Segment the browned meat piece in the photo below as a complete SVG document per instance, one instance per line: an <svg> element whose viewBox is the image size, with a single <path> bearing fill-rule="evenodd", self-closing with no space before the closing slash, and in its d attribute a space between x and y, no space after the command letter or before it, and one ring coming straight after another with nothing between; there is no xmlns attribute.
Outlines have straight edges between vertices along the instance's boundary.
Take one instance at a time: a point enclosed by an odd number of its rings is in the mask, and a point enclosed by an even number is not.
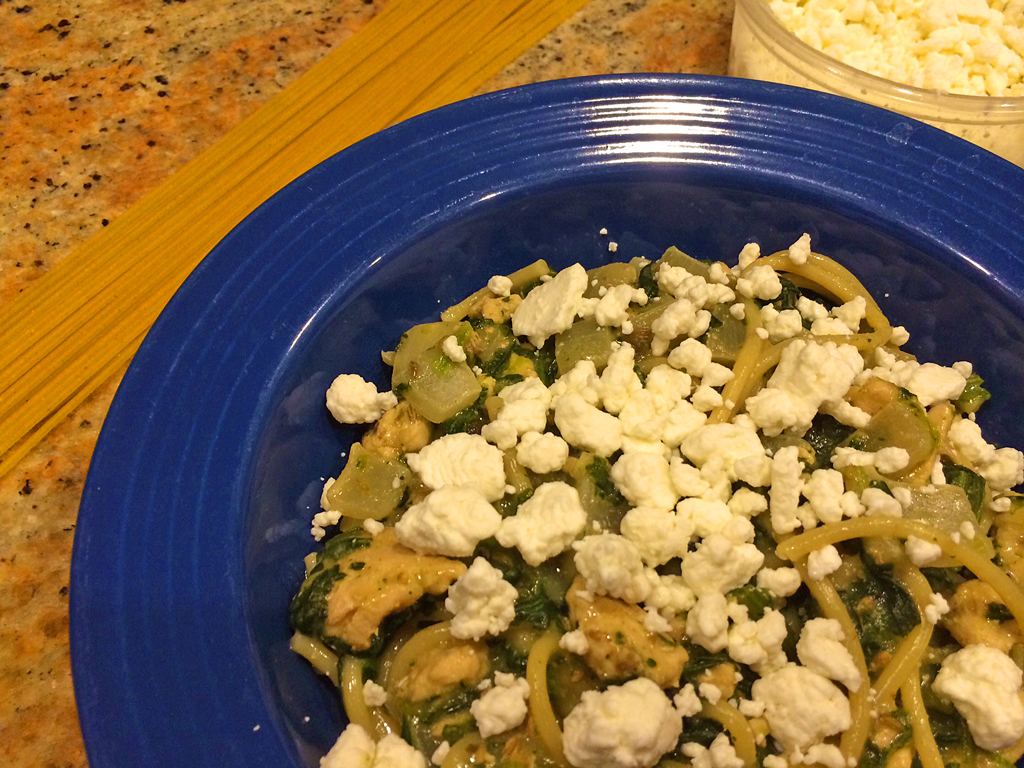
<svg viewBox="0 0 1024 768"><path fill-rule="evenodd" d="M365 434L361 442L366 450L387 459L395 459L407 453L416 453L430 442L432 434L432 425L407 402L403 401L393 408L385 412L372 428Z"/></svg>
<svg viewBox="0 0 1024 768"><path fill-rule="evenodd" d="M578 578L570 588L567 597L572 622L586 635L590 647L583 658L598 676L605 679L621 679L639 676L647 677L664 688L678 686L683 668L688 660L688 652L677 642L682 635L681 625L670 635L652 632L644 626L645 611L638 606L604 596L594 596L589 600L581 596L583 582Z"/></svg>
<svg viewBox="0 0 1024 768"><path fill-rule="evenodd" d="M339 638L355 650L363 650L369 647L382 620L391 613L411 606L425 594L442 594L467 569L464 563L443 557L420 555L398 543L392 528L387 528L376 536L370 546L352 553L339 561L340 570L348 575L334 584L327 598L327 615L324 627L325 633ZM354 562L365 563L361 570L353 570L348 567Z"/></svg>

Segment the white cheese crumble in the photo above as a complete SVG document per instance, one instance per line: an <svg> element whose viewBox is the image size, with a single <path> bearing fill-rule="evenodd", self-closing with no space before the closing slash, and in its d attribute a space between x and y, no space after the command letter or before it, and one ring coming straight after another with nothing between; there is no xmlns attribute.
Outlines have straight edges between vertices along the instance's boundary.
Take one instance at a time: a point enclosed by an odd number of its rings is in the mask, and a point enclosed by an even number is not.
<svg viewBox="0 0 1024 768"><path fill-rule="evenodd" d="M558 273L554 278L536 287L528 293L511 317L513 332L518 336L525 336L539 349L549 337L568 329L572 324L580 307L588 282L586 271L580 264L575 264Z"/></svg>
<svg viewBox="0 0 1024 768"><path fill-rule="evenodd" d="M602 692L590 690L583 693L580 702L565 719L563 747L566 759L575 768L652 768L661 757L675 746L682 731L682 716L658 685L650 680L642 677L618 686L611 686Z"/></svg>
<svg viewBox="0 0 1024 768"><path fill-rule="evenodd" d="M632 542L620 535L604 533L587 536L573 544L575 551L574 560L580 576L584 579L588 591L597 595L607 595L633 603L640 603L649 595L652 585L646 575L640 551Z"/></svg>
<svg viewBox="0 0 1024 768"><path fill-rule="evenodd" d="M562 635L559 639L559 647L564 650L581 656L586 654L589 649L589 642L585 634L582 630L576 629Z"/></svg>
<svg viewBox="0 0 1024 768"><path fill-rule="evenodd" d="M752 688L752 699L765 705L765 714L772 736L788 751L806 748L849 728L852 723L849 702L838 687L825 677L805 667L790 664L755 681Z"/></svg>
<svg viewBox="0 0 1024 768"><path fill-rule="evenodd" d="M529 684L526 679L508 673L496 672L494 681L494 685L486 690L481 697L471 704L470 710L476 722L481 737L485 739L519 726L525 720L528 713L527 701L529 694Z"/></svg>
<svg viewBox="0 0 1024 768"><path fill-rule="evenodd" d="M474 487L445 486L430 493L423 501L410 507L395 525L395 533L399 542L420 553L442 555L453 557L470 557L479 542L496 534L502 522L501 516L480 492Z"/></svg>
<svg viewBox="0 0 1024 768"><path fill-rule="evenodd" d="M416 453L407 454L406 459L409 465L427 487L436 490L444 486L476 488L488 501L496 501L504 497L506 484L502 452L480 436L462 433L441 436Z"/></svg>
<svg viewBox="0 0 1024 768"><path fill-rule="evenodd" d="M993 750L1005 749L1016 743L1024 734L1024 704L1021 700L1022 671L1006 654L990 646L976 644L967 646L945 658L933 684L933 691L940 697L951 702L965 719L976 743L984 749Z"/></svg>
<svg viewBox="0 0 1024 768"><path fill-rule="evenodd" d="M457 338L452 334L444 339L442 343L442 351L449 359L455 362L465 362L467 358L466 352L459 343Z"/></svg>
<svg viewBox="0 0 1024 768"><path fill-rule="evenodd" d="M379 419L384 412L397 405L397 397L391 392L378 392L375 384L365 381L361 376L354 374L341 374L335 378L326 393L326 403L328 409L337 421L348 424L370 423Z"/></svg>
<svg viewBox="0 0 1024 768"><path fill-rule="evenodd" d="M576 488L560 481L541 484L531 497L521 505L513 516L501 520L496 536L500 545L518 549L527 563L536 566L565 550L583 530L587 521L587 515L581 504Z"/></svg>
<svg viewBox="0 0 1024 768"><path fill-rule="evenodd" d="M377 745L361 726L349 724L329 751L320 759L319 768L399 768L427 768L426 757L396 734L387 734Z"/></svg>
<svg viewBox="0 0 1024 768"><path fill-rule="evenodd" d="M827 545L810 553L807 559L807 565L808 577L815 582L821 580L841 567L842 561L837 549L832 545Z"/></svg>
<svg viewBox="0 0 1024 768"><path fill-rule="evenodd" d="M796 649L800 662L809 669L830 679L842 683L849 691L858 691L862 683L861 673L851 654L844 645L844 635L840 623L834 619L816 618L807 622L803 627Z"/></svg>
<svg viewBox="0 0 1024 768"><path fill-rule="evenodd" d="M487 286L490 291L499 297L506 297L510 295L512 287L512 282L510 278L500 275L494 275L488 281Z"/></svg>
<svg viewBox="0 0 1024 768"><path fill-rule="evenodd" d="M515 602L519 594L513 585L504 580L502 572L483 558L477 557L466 571L450 586L444 607L453 614L450 628L451 635L456 638L479 640L486 635L496 635L508 628L515 616Z"/></svg>
<svg viewBox="0 0 1024 768"><path fill-rule="evenodd" d="M367 706L372 707L378 707L383 706L387 701L387 693L384 688L372 680L367 680L363 686L363 698Z"/></svg>
<svg viewBox="0 0 1024 768"><path fill-rule="evenodd" d="M982 0L911 0L899 4L847 3L836 0L771 0L770 6L784 25L809 45L851 66L876 76L924 89L935 89L963 95L990 96L1024 96L1024 32L994 6Z"/></svg>

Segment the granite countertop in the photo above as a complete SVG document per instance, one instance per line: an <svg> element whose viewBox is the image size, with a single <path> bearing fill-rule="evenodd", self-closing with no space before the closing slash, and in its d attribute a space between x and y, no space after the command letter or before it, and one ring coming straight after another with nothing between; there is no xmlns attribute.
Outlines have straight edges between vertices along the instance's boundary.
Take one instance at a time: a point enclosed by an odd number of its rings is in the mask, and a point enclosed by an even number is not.
<svg viewBox="0 0 1024 768"><path fill-rule="evenodd" d="M34 5L32 0L0 0L0 24L4 38L0 59L0 304L7 302L308 69L325 54L357 33L388 0L88 0L66 0ZM103 419L121 376L120 371L0 481L0 766L87 766L73 696L68 648L69 569L76 517L88 465ZM486 84L483 92L556 77L646 71L725 74L733 0L594 0Z"/></svg>

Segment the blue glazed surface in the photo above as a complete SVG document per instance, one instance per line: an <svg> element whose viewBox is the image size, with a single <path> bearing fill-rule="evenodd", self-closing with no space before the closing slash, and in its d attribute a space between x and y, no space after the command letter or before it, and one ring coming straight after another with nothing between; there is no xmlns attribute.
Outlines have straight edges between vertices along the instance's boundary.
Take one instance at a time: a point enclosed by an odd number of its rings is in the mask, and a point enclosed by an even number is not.
<svg viewBox="0 0 1024 768"><path fill-rule="evenodd" d="M982 420L991 440L1024 448L1024 262L1024 171L951 136L893 114L822 94L750 81L682 76L608 76L530 86L453 105L377 134L311 170L255 212L216 247L173 299L142 346L113 403L96 450L76 530L71 599L73 672L83 731L92 768L139 766L313 766L344 726L335 694L287 649L286 605L302 576L302 559L314 546L308 530L324 478L341 468L340 454L359 432L329 423L322 395L336 373L353 372L387 383L379 350L393 348L404 328L431 318L496 275L543 257L555 266L609 262L608 238L620 243L613 260L656 255L672 244L698 257L731 260L750 237L771 252L810 231L816 250L836 257L858 274L893 320L912 331L911 351L941 363L970 358L995 393Z"/></svg>

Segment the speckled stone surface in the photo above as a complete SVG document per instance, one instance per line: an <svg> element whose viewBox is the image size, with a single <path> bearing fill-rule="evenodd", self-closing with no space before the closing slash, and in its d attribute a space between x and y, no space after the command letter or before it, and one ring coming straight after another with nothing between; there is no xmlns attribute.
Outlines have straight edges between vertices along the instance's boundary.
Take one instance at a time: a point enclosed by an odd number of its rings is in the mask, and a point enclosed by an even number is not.
<svg viewBox="0 0 1024 768"><path fill-rule="evenodd" d="M85 241L361 28L386 4L385 0L93 0L0 0L0 285L0 303L6 303ZM0 482L0 766L86 766L73 696L68 649L69 568L76 515L92 450L121 373L117 374ZM552 78L612 72L725 73L733 0L594 0L495 77L482 92Z"/></svg>

